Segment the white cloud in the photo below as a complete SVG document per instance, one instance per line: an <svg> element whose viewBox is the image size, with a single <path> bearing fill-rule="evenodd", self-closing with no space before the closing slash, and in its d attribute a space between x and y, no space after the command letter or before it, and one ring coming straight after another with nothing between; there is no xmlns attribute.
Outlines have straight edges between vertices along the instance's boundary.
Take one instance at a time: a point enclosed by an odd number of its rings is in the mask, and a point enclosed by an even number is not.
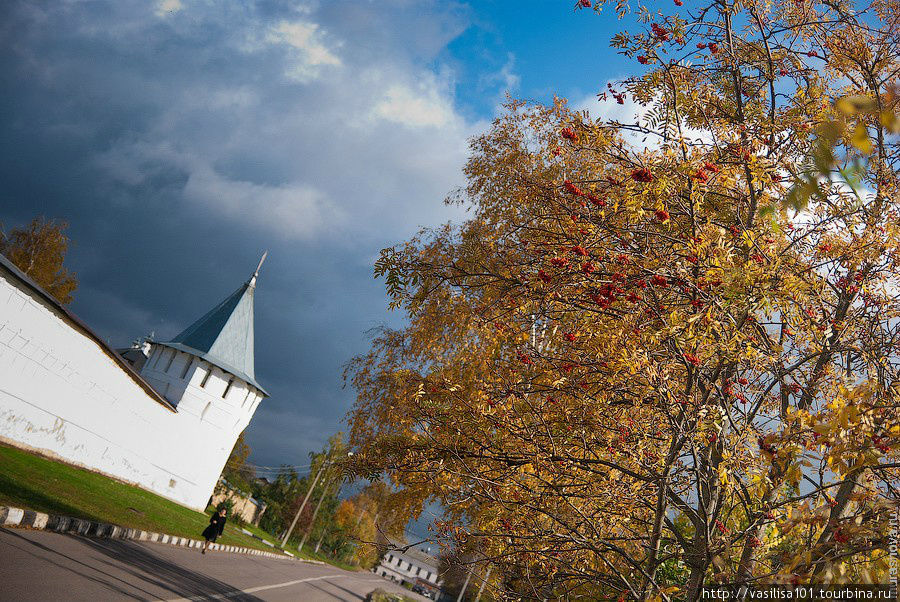
<svg viewBox="0 0 900 602"><path fill-rule="evenodd" d="M587 111L592 119L601 119L605 121L614 121L622 123L634 123L641 119L648 110L630 97L624 98L621 104L609 94L605 99L599 99L597 95L591 95L572 104L572 109Z"/></svg>
<svg viewBox="0 0 900 602"><path fill-rule="evenodd" d="M507 61L498 73L497 78L502 82L505 87L505 91L512 91L518 89L521 83L521 78L515 71L515 56L511 53L507 53Z"/></svg>
<svg viewBox="0 0 900 602"><path fill-rule="evenodd" d="M156 15L160 17L164 17L170 14L181 11L184 8L181 0L158 0L157 2Z"/></svg>
<svg viewBox="0 0 900 602"><path fill-rule="evenodd" d="M499 108L506 102L508 94L512 95L518 90L521 84L521 77L515 72L515 55L512 53L507 53L507 59L502 68L496 72L483 75L479 79L480 86L484 88L496 87L497 91L494 100L495 105Z"/></svg>
<svg viewBox="0 0 900 602"><path fill-rule="evenodd" d="M606 98L601 99L594 95L589 96L571 104L573 109L587 112L591 119L619 123L627 125L639 123L647 113L648 108L634 101L630 96L626 96L621 103L608 93ZM649 148L657 145L659 140L651 140L639 133L628 131L623 131L623 138L637 148Z"/></svg>
<svg viewBox="0 0 900 602"><path fill-rule="evenodd" d="M210 107L214 109L250 109L251 107L258 106L259 101L259 97L256 91L246 85L234 88L227 88L212 90L208 91L208 96L207 101Z"/></svg>
<svg viewBox="0 0 900 602"><path fill-rule="evenodd" d="M343 218L342 212L327 201L326 196L311 186L299 183L281 186L267 186L245 181L231 179L220 174L208 166L202 165L192 172L185 187L184 192L187 199L205 206L211 212L264 230L290 240L313 238L324 230L335 228Z"/></svg>
<svg viewBox="0 0 900 602"><path fill-rule="evenodd" d="M316 76L320 67L326 66L339 67L343 62L326 45L324 32L318 24L299 20L297 21L282 21L270 29L266 39L271 43L284 43L295 50L287 74L294 79L301 81L308 81Z"/></svg>
<svg viewBox="0 0 900 602"><path fill-rule="evenodd" d="M329 21L318 9L300 13L292 8L272 16L253 4L183 1L182 13L166 29L123 7L123 17L108 23L102 19L82 19L93 27L85 35L98 49L80 68L61 72L52 84L67 94L67 106L79 107L66 122L91 131L113 132L112 137L87 153L90 165L103 179L104 193L117 204L160 202L183 208L184 214L172 218L195 219L198 208L211 224L248 229L248 236L271 235L284 241L362 248L361 258L422 228L463 217L463 209L445 206L443 199L463 183L469 138L488 124L465 119L454 102L454 75L451 69L430 67L440 48L419 46L422 27L415 27L426 15L385 14L381 8L360 2ZM108 51L108 33L124 20L148 50L129 61L114 60ZM98 96L108 100L109 112L88 111ZM77 84L84 72L104 72L104 77ZM511 62L499 78L512 84ZM168 58L164 63L154 59L162 48ZM59 12L60 27L69 18ZM117 34L114 43L129 44Z"/></svg>
<svg viewBox="0 0 900 602"><path fill-rule="evenodd" d="M178 151L166 142L154 143L134 141L116 147L94 159L94 163L110 177L125 185L139 187L146 184L162 166L170 170L176 170L187 175L182 193L186 201L201 208L203 213L213 219L223 219L274 235L287 241L313 240L324 232L340 228L346 216L345 212L329 200L327 194L311 185L301 182L289 182L279 185L251 182L221 173L214 168L209 161L216 158L192 149Z"/></svg>
<svg viewBox="0 0 900 602"><path fill-rule="evenodd" d="M620 103L613 95L608 93L604 99L594 95L584 98L571 104L572 108L579 111L586 111L591 119L617 123L627 126L640 124L646 126L645 118L651 109L650 105L643 105L633 100L630 95L626 95ZM623 138L638 150L655 149L660 147L663 142L662 138L656 135L643 133L632 130L622 130ZM684 126L683 131L685 136L689 141L710 143L711 139L708 133ZM611 81L614 87L617 82Z"/></svg>
<svg viewBox="0 0 900 602"><path fill-rule="evenodd" d="M433 80L413 88L404 84L394 84L387 88L379 102L374 106L372 113L374 117L411 127L444 127L454 121L456 117L450 100L436 89Z"/></svg>

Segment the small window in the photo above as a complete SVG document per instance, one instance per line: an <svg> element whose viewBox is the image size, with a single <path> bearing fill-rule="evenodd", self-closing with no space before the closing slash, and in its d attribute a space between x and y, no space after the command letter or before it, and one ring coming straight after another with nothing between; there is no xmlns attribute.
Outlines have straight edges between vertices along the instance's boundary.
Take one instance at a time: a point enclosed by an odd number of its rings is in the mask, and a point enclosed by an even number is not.
<svg viewBox="0 0 900 602"><path fill-rule="evenodd" d="M212 372L212 368L210 365L210 367L206 372L200 384L201 388L205 388L206 385L209 379Z"/></svg>
<svg viewBox="0 0 900 602"><path fill-rule="evenodd" d="M164 371L166 373L168 373L172 365L177 354L177 351L173 350L172 349L172 354L168 361L168 362Z"/></svg>
<svg viewBox="0 0 900 602"><path fill-rule="evenodd" d="M156 355L155 360L153 366L154 369L157 368L163 355L164 351L162 347L156 347L154 351Z"/></svg>
<svg viewBox="0 0 900 602"><path fill-rule="evenodd" d="M241 405L242 408L244 408L247 402L247 401L250 397L252 389L248 386L248 388L244 399Z"/></svg>
<svg viewBox="0 0 900 602"><path fill-rule="evenodd" d="M183 371L181 375L181 379L185 379L193 363L193 359L189 354L186 358L186 362Z"/></svg>
<svg viewBox="0 0 900 602"><path fill-rule="evenodd" d="M223 399L226 398L232 387L235 379L234 377L231 377L228 382L222 396Z"/></svg>
<svg viewBox="0 0 900 602"><path fill-rule="evenodd" d="M415 574L417 577L420 576L420 571L422 570L418 567L416 567L416 572Z"/></svg>

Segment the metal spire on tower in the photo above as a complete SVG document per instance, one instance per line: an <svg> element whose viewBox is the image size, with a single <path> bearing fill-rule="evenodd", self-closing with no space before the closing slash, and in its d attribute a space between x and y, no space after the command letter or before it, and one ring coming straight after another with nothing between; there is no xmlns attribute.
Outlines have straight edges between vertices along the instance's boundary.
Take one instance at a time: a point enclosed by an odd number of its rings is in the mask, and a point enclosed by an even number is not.
<svg viewBox="0 0 900 602"><path fill-rule="evenodd" d="M256 269L251 278L249 282L249 286L254 287L258 278L259 273L262 265L267 257L268 251L267 249L263 254Z"/></svg>

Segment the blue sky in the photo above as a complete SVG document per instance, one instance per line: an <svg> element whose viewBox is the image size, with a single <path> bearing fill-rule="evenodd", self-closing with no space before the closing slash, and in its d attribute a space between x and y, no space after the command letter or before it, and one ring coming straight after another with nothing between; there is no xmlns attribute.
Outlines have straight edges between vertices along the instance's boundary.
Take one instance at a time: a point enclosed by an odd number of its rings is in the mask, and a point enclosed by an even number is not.
<svg viewBox="0 0 900 602"><path fill-rule="evenodd" d="M505 94L545 102L555 93L602 112L625 109L597 104L593 95L633 67L609 49L609 37L622 26L613 16L573 10L573 2L441 2L396 0L310 2L186 0L73 0L45 2L6 0L0 7L0 128L0 222L8 229L40 215L68 221L73 244L68 261L81 280L72 309L115 346L153 331L162 339L172 337L246 280L265 248L270 252L257 289L256 376L273 396L262 403L247 433L256 465L300 464L336 430L353 401L353 391L342 389L342 364L366 348L372 327L398 324L401 316L387 312L382 283L372 278L372 264L381 248L403 241L422 227L464 218L462 210L443 206L442 199L461 184L468 138L487 128Z"/></svg>

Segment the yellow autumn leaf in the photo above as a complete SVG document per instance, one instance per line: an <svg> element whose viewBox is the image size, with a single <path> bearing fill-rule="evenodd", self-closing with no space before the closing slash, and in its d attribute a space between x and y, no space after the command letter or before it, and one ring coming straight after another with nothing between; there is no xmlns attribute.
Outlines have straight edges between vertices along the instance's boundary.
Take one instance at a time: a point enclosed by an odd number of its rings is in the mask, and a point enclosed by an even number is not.
<svg viewBox="0 0 900 602"><path fill-rule="evenodd" d="M852 132L849 139L853 146L865 154L870 154L873 150L873 145L866 128L862 123L858 123Z"/></svg>

